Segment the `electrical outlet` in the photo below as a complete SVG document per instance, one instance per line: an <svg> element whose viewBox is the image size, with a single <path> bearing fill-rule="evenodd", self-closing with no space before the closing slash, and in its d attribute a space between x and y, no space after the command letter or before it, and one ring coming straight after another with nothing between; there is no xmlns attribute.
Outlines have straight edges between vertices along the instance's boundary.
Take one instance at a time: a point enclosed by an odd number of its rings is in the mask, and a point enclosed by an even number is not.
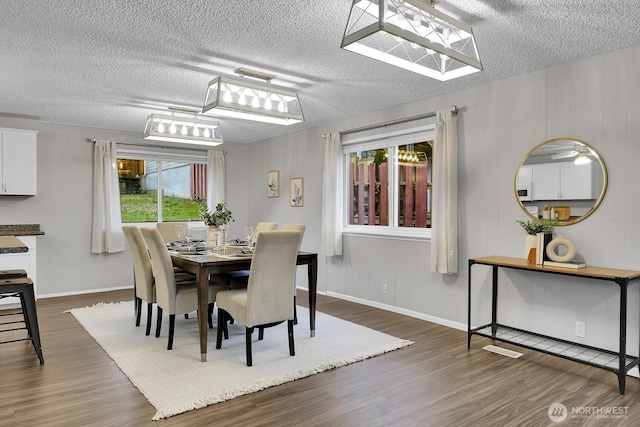
<svg viewBox="0 0 640 427"><path fill-rule="evenodd" d="M584 322L580 322L576 321L575 326L575 334L578 338L579 337L585 338L586 334L586 325Z"/></svg>
<svg viewBox="0 0 640 427"><path fill-rule="evenodd" d="M386 295L387 293L388 295L388 286L385 282L385 284L382 284L382 293Z"/></svg>

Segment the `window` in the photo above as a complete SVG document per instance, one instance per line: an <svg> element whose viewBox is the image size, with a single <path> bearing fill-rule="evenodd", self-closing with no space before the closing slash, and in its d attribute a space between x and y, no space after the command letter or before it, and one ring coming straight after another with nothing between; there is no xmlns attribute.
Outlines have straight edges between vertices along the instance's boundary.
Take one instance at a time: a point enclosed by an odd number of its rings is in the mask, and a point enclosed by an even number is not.
<svg viewBox="0 0 640 427"><path fill-rule="evenodd" d="M345 231L369 234L386 234L397 236L430 237L431 219L431 199L433 157L432 152L434 125L343 141L343 150L345 166Z"/></svg>
<svg viewBox="0 0 640 427"><path fill-rule="evenodd" d="M155 154L150 152L138 152L118 148L118 157L117 161L122 219L122 223L141 222L199 221L201 203L206 203L206 155Z"/></svg>

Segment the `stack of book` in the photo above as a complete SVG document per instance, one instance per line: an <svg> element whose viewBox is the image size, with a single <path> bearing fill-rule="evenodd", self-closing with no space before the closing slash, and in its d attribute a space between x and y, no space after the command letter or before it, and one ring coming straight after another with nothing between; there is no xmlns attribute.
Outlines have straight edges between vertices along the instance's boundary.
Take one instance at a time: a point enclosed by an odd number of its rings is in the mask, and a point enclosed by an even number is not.
<svg viewBox="0 0 640 427"><path fill-rule="evenodd" d="M585 262L577 261L573 260L575 261L562 262L550 261L544 261L544 266L551 267L569 268L574 269L578 269L587 267Z"/></svg>
<svg viewBox="0 0 640 427"><path fill-rule="evenodd" d="M549 243L552 239L552 233L537 233L536 262L537 265L543 265L549 258L546 253L546 248Z"/></svg>

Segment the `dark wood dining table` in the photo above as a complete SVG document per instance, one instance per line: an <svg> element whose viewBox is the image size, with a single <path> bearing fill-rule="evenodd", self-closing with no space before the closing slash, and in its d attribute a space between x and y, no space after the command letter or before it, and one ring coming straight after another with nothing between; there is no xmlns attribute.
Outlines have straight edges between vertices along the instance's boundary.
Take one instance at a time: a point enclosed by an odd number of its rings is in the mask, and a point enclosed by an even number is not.
<svg viewBox="0 0 640 427"><path fill-rule="evenodd" d="M216 253L209 255L187 255L180 253L171 253L172 262L174 266L196 274L199 313L207 313L208 305L208 297L209 275L250 269L251 257L230 257ZM316 299L317 285L317 253L305 252L299 252L297 258L297 265L307 265L308 271L308 292L309 306L310 336L315 336ZM206 315L198 315L201 362L207 362L207 346L208 324Z"/></svg>

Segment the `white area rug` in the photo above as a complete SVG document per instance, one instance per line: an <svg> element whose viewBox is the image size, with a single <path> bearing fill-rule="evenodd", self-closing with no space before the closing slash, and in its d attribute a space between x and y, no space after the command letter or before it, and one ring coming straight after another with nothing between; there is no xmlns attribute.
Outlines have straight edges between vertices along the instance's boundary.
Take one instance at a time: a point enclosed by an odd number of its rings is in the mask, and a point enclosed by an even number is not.
<svg viewBox="0 0 640 427"><path fill-rule="evenodd" d="M177 315L173 350L167 351L168 318L166 314L160 338L155 338L155 309L151 336L144 336L146 312L142 314L143 321L140 327L134 327L133 301L71 309L74 316L157 410L153 419L157 420L203 407L362 360L407 346L413 343L319 312L316 316L316 336L312 338L309 332L308 309L298 306L298 323L294 331L296 356L289 356L286 323L265 330L265 339L257 342L257 331L254 332L253 355L253 367L247 367L245 356L245 329L237 324L229 325L230 339L223 340L222 349L215 350L216 329L209 329L208 362L200 363L199 337L195 314L188 319Z"/></svg>

